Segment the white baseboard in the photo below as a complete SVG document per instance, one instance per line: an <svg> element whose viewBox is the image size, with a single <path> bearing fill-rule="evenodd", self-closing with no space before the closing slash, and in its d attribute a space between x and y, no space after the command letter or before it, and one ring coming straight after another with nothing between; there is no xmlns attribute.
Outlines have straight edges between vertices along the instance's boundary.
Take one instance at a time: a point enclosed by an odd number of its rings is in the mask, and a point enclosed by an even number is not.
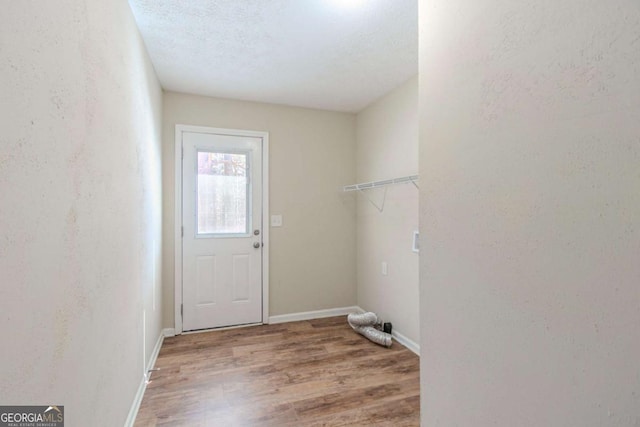
<svg viewBox="0 0 640 427"><path fill-rule="evenodd" d="M296 313L272 316L269 317L269 324L274 324L298 321L307 320L346 315L350 313L358 312L362 309L356 306L352 306L348 307L345 307Z"/></svg>
<svg viewBox="0 0 640 427"><path fill-rule="evenodd" d="M129 413L124 426L127 427L133 427L135 422L136 417L146 389L148 376L147 375L151 369L155 366L156 361L165 336L174 336L172 329L163 329L160 334L157 341L150 358L144 374L140 383Z"/></svg>
<svg viewBox="0 0 640 427"><path fill-rule="evenodd" d="M418 356L420 356L420 345L415 342L404 335L392 329L392 337L398 342L403 345L409 350L416 354Z"/></svg>
<svg viewBox="0 0 640 427"><path fill-rule="evenodd" d="M126 427L133 427L135 422L136 417L146 388L146 379L144 375L143 376L141 382L139 386L133 402L129 413L124 425Z"/></svg>
<svg viewBox="0 0 640 427"><path fill-rule="evenodd" d="M164 334L166 330L162 329L160 333L157 341L153 351L151 355L150 359L146 368L146 372L149 372L154 367L161 348L164 338L169 335Z"/></svg>
<svg viewBox="0 0 640 427"><path fill-rule="evenodd" d="M174 337L175 335L175 329L173 328L166 328L162 330L162 333L164 337Z"/></svg>

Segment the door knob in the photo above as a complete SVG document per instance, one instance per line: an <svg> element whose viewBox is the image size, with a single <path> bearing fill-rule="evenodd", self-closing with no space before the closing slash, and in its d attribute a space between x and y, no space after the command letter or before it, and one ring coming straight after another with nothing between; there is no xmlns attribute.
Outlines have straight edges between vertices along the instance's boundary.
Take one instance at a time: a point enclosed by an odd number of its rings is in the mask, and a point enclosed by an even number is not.
<svg viewBox="0 0 640 427"><path fill-rule="evenodd" d="M260 247L260 243L258 242L254 242L253 245L253 247L257 249L258 248Z"/></svg>

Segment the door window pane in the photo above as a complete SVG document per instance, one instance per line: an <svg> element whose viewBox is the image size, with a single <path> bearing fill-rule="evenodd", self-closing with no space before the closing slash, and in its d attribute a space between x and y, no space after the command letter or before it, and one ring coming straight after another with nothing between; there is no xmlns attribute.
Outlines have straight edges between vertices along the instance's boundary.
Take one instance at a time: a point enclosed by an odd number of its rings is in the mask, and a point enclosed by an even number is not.
<svg viewBox="0 0 640 427"><path fill-rule="evenodd" d="M247 234L249 229L248 216L248 154L241 153L208 152L198 151L197 156L197 234Z"/></svg>

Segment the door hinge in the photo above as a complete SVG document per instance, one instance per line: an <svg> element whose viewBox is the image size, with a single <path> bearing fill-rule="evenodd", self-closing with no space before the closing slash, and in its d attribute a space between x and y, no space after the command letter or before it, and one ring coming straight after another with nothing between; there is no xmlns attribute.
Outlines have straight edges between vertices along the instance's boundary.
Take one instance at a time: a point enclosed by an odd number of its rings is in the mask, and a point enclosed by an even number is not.
<svg viewBox="0 0 640 427"><path fill-rule="evenodd" d="M181 151L181 158L184 159L184 149L182 146Z"/></svg>
<svg viewBox="0 0 640 427"><path fill-rule="evenodd" d="M184 226L182 226L181 229L181 237L184 237Z"/></svg>
<svg viewBox="0 0 640 427"><path fill-rule="evenodd" d="M180 312L182 318L183 316L183 304L181 304L181 314Z"/></svg>

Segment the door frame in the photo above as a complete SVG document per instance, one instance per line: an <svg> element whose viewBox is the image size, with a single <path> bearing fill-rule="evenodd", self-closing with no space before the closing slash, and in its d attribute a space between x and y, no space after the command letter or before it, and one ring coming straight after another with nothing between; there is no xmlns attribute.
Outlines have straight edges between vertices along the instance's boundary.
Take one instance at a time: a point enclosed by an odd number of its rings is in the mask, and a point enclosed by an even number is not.
<svg viewBox="0 0 640 427"><path fill-rule="evenodd" d="M269 209L269 132L208 127L176 124L175 129L174 151L175 163L175 175L174 188L175 192L174 251L175 268L174 281L174 318L175 334L181 334L183 330L182 314L183 272L183 262L182 227L183 223L182 206L182 172L182 137L185 132L205 133L219 135L253 137L262 138L262 226L261 224L263 248L262 255L262 324L268 324L269 314L269 223L268 219Z"/></svg>

